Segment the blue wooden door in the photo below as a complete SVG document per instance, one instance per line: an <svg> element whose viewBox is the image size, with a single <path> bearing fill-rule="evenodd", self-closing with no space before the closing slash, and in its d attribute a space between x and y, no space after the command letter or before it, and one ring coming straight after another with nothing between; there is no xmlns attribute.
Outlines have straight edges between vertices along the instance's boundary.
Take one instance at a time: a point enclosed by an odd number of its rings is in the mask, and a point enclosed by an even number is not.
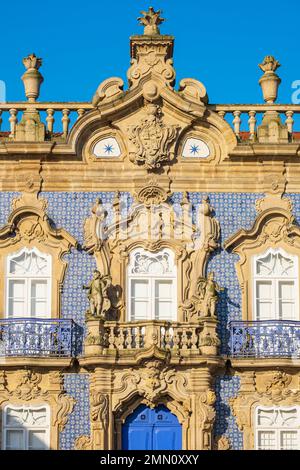
<svg viewBox="0 0 300 470"><path fill-rule="evenodd" d="M148 408L146 405L140 405L132 414L128 416L122 428L122 448L125 450L182 450L182 433L181 426L176 416L169 411L165 406L161 405L153 409Z"/></svg>

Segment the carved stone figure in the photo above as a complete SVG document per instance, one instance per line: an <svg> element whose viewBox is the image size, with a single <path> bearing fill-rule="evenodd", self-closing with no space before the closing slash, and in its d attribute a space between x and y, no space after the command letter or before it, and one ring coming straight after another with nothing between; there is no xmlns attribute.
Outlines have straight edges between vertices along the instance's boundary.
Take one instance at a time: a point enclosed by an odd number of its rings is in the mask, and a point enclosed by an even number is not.
<svg viewBox="0 0 300 470"><path fill-rule="evenodd" d="M111 285L111 277L107 275L102 277L100 271L96 270L94 272L92 281L90 282L88 286L83 286L83 289L88 289L88 298L90 303L90 307L87 313L87 318L95 318L106 319L106 313L110 310L111 306L111 301L108 294L108 290Z"/></svg>
<svg viewBox="0 0 300 470"><path fill-rule="evenodd" d="M143 165L146 169L151 170L159 168L164 164L169 162L171 159L170 147L178 133L179 127L173 125L167 126L162 121L162 112L160 107L155 104L147 104L145 107L146 116L141 121L141 123L135 126L131 126L128 130L129 134L129 139L132 143L134 147L134 151L131 151L130 160L137 164Z"/></svg>
<svg viewBox="0 0 300 470"><path fill-rule="evenodd" d="M216 317L216 307L218 299L218 293L224 290L214 281L214 272L209 273L207 278L199 277L197 282L196 291L192 298L184 303L182 307L183 307L184 314L186 321L190 321L194 319L198 319L201 317Z"/></svg>

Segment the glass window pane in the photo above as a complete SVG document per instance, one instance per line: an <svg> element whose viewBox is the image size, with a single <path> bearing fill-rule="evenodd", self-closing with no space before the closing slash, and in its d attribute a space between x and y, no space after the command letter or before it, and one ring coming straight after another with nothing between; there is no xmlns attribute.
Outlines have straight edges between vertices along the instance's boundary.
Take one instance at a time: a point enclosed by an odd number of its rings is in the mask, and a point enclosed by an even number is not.
<svg viewBox="0 0 300 470"><path fill-rule="evenodd" d="M31 450L46 450L47 447L45 442L46 432L45 430L30 430L28 434L28 449Z"/></svg>
<svg viewBox="0 0 300 470"><path fill-rule="evenodd" d="M24 431L22 430L6 430L6 444L5 449L8 450L23 450L24 448Z"/></svg>
<svg viewBox="0 0 300 470"><path fill-rule="evenodd" d="M172 299L173 291L172 286L173 288L173 284L172 281L156 281L156 297L162 299Z"/></svg>
<svg viewBox="0 0 300 470"><path fill-rule="evenodd" d="M131 285L132 289L131 295L135 298L148 298L149 294L149 284L147 280L133 280Z"/></svg>
<svg viewBox="0 0 300 470"><path fill-rule="evenodd" d="M25 302L25 280L9 280L9 286L8 311L8 315L18 317L27 315L25 308L26 303Z"/></svg>
<svg viewBox="0 0 300 470"><path fill-rule="evenodd" d="M9 408L7 408L6 411L6 425L14 427L21 426L23 422L23 409L18 409L20 410Z"/></svg>
<svg viewBox="0 0 300 470"><path fill-rule="evenodd" d="M275 450L276 448L276 438L275 431L259 431L258 434L258 449L261 450Z"/></svg>
<svg viewBox="0 0 300 470"><path fill-rule="evenodd" d="M148 315L148 301L136 300L132 299L131 308L131 320L142 320L147 319Z"/></svg>
<svg viewBox="0 0 300 470"><path fill-rule="evenodd" d="M298 449L299 445L298 440L298 432L296 431L281 431L280 438L280 444L281 450L294 450Z"/></svg>
<svg viewBox="0 0 300 470"><path fill-rule="evenodd" d="M38 317L43 317L51 315L47 310L47 280L32 280L31 283L31 316Z"/></svg>

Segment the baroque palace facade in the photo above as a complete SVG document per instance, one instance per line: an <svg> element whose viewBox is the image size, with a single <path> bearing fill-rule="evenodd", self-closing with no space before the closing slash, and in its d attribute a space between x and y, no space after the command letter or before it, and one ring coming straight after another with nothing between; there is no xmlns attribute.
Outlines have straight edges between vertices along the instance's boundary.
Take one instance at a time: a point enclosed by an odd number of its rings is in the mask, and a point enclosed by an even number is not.
<svg viewBox="0 0 300 470"><path fill-rule="evenodd" d="M0 103L0 181L0 264L0 392L2 449L146 449L231 450L235 449L300 449L300 333L299 312L300 204L299 135L293 131L293 115L300 112L300 106L275 104L280 79L276 73L279 63L270 55L263 60L260 82L265 105L210 105L204 85L195 79L184 79L174 89L173 36L160 34L161 14L150 8L140 19L145 33L130 38L131 61L126 91L121 78L108 78L99 86L91 102L37 102L43 78L39 70L42 61L33 54L23 60L26 70L22 77L27 101L16 103Z"/></svg>

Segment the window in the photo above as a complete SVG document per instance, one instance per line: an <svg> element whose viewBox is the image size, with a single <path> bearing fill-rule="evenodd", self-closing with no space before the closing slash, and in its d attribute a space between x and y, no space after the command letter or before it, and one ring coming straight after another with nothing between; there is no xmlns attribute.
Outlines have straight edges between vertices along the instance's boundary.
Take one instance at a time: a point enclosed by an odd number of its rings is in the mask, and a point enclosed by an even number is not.
<svg viewBox="0 0 300 470"><path fill-rule="evenodd" d="M137 249L131 253L130 263L128 270L128 282L129 318L131 321L138 320L177 320L177 306L176 297L177 293L176 280L176 267L174 263L174 255L171 251L166 249L156 253L151 253L141 249Z"/></svg>
<svg viewBox="0 0 300 470"><path fill-rule="evenodd" d="M296 257L287 254L281 250L268 250L265 254L254 258L254 308L256 320L269 320L273 319L286 320L298 320L298 265Z"/></svg>
<svg viewBox="0 0 300 470"><path fill-rule="evenodd" d="M6 309L8 317L30 317L43 318L51 316L51 256L41 253L35 248L30 250L26 248L19 252L11 255L7 259L7 272Z"/></svg>
<svg viewBox="0 0 300 470"><path fill-rule="evenodd" d="M31 407L23 406L17 407L8 405L4 410L3 417L3 450L45 450L49 449L50 431L50 413L48 405L37 407Z"/></svg>
<svg viewBox="0 0 300 470"><path fill-rule="evenodd" d="M256 446L256 450L300 450L300 407L278 407L274 408L260 407L256 409L256 434L255 432Z"/></svg>

